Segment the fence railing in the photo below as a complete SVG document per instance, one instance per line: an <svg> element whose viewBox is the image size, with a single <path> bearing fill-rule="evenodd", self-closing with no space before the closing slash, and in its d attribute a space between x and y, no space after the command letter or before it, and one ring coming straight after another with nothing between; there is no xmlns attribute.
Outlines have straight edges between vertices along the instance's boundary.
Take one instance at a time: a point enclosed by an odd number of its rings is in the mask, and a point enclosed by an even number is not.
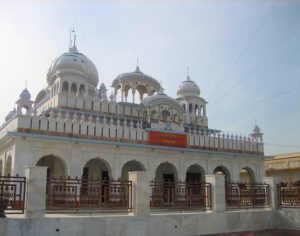
<svg viewBox="0 0 300 236"><path fill-rule="evenodd" d="M151 191L150 202L150 209L180 209L184 210L195 209L211 209L211 184L208 183L198 182L187 183L183 182L156 182L152 181L150 184Z"/></svg>
<svg viewBox="0 0 300 236"><path fill-rule="evenodd" d="M280 207L300 207L300 183L281 183L277 185L278 198L278 202Z"/></svg>
<svg viewBox="0 0 300 236"><path fill-rule="evenodd" d="M8 176L0 176L0 215L3 216L5 212L5 214L23 214L24 212L25 194L26 182L26 178L24 177L19 177L18 175L14 176L6 175Z"/></svg>
<svg viewBox="0 0 300 236"><path fill-rule="evenodd" d="M132 211L132 181L101 180L70 178L65 179L61 178L58 179L52 178L47 180L47 189L46 210L62 210L85 211L108 211L117 212L124 211L128 212Z"/></svg>
<svg viewBox="0 0 300 236"><path fill-rule="evenodd" d="M237 182L239 183L226 183L225 186L225 193L226 207L229 208L252 208L267 207L270 205L269 196L269 186L268 184L250 183L241 183Z"/></svg>

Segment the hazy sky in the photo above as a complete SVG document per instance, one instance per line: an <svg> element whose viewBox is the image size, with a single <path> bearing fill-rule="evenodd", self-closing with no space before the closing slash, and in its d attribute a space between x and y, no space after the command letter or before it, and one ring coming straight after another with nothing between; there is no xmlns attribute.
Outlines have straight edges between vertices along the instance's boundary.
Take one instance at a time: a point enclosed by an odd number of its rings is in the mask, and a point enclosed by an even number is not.
<svg viewBox="0 0 300 236"><path fill-rule="evenodd" d="M2 86L0 86L0 120L4 121L4 117L14 107L20 93L25 86L26 79L33 100L41 89L47 86L46 73L52 61L58 56L68 50L70 26L75 29L77 36L77 48L94 62L98 70L100 82L104 82L109 88L112 81L118 74L135 70L137 57L142 71L162 82L165 92L174 98L180 82L186 79L186 66L190 67L190 77L199 85L202 97L208 101L207 110L209 121L209 127L239 134L250 134L256 121L264 134L266 154L300 151L300 1L277 0L259 1L107 1L48 1L0 1L0 65Z"/></svg>

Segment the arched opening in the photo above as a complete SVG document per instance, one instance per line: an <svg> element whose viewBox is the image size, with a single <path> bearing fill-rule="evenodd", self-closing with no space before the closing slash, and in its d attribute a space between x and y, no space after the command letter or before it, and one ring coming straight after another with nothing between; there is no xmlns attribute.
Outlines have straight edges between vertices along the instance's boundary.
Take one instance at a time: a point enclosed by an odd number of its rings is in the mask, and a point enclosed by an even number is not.
<svg viewBox="0 0 300 236"><path fill-rule="evenodd" d="M158 119L158 115L157 111L153 110L151 112L151 119Z"/></svg>
<svg viewBox="0 0 300 236"><path fill-rule="evenodd" d="M179 121L179 115L177 114L175 114L173 120L173 122L178 123Z"/></svg>
<svg viewBox="0 0 300 236"><path fill-rule="evenodd" d="M204 182L205 180L205 172L203 168L197 164L193 164L187 169L186 174L186 182Z"/></svg>
<svg viewBox="0 0 300 236"><path fill-rule="evenodd" d="M219 167L216 167L213 173L216 175L224 175L225 177L225 183L230 183L231 181L230 173L228 169L226 167L222 166L217 166Z"/></svg>
<svg viewBox="0 0 300 236"><path fill-rule="evenodd" d="M198 106L199 105L195 105L195 113L198 117L200 114L200 110Z"/></svg>
<svg viewBox="0 0 300 236"><path fill-rule="evenodd" d="M47 178L56 177L66 177L66 165L62 159L56 156L52 155L46 155L48 156L44 156L38 160L36 166L41 166L48 167L47 172Z"/></svg>
<svg viewBox="0 0 300 236"><path fill-rule="evenodd" d="M186 104L181 105L183 106L183 110L186 111Z"/></svg>
<svg viewBox="0 0 300 236"><path fill-rule="evenodd" d="M129 178L129 177L128 173L134 171L146 171L146 170L143 164L135 160L131 160L126 163L125 164L122 169L121 178L123 180L128 180Z"/></svg>
<svg viewBox="0 0 300 236"><path fill-rule="evenodd" d="M252 169L248 167L245 167L241 169L240 174L240 181L248 183L255 183L255 175Z"/></svg>
<svg viewBox="0 0 300 236"><path fill-rule="evenodd" d="M199 111L199 115L202 116L204 116L204 108L205 107L201 106Z"/></svg>
<svg viewBox="0 0 300 236"><path fill-rule="evenodd" d="M12 162L12 157L9 155L6 160L4 172L5 177L7 175L9 175L11 174Z"/></svg>
<svg viewBox="0 0 300 236"><path fill-rule="evenodd" d="M84 179L103 180L109 180L111 175L111 170L109 164L104 160L99 158L95 158L90 160L85 164L85 165L83 169L82 178Z"/></svg>
<svg viewBox="0 0 300 236"><path fill-rule="evenodd" d="M21 108L21 113L22 115L26 115L28 112L28 108L24 106Z"/></svg>
<svg viewBox="0 0 300 236"><path fill-rule="evenodd" d="M189 113L192 114L193 109L193 105L191 104L189 104Z"/></svg>
<svg viewBox="0 0 300 236"><path fill-rule="evenodd" d="M126 86L125 87L124 93L125 97L125 102L131 102L133 101L132 92L132 88L128 85Z"/></svg>
<svg viewBox="0 0 300 236"><path fill-rule="evenodd" d="M146 87L142 85L138 85L136 88L137 92L138 90L139 96L139 97L140 102L139 100L140 103L143 99L144 98L147 96L147 91Z"/></svg>
<svg viewBox="0 0 300 236"><path fill-rule="evenodd" d="M62 88L62 92L67 93L68 93L69 88L68 83L69 82L65 81L64 80Z"/></svg>
<svg viewBox="0 0 300 236"><path fill-rule="evenodd" d="M75 96L77 92L77 86L74 82L71 86L71 94Z"/></svg>
<svg viewBox="0 0 300 236"><path fill-rule="evenodd" d="M164 121L170 121L170 116L171 116L169 111L165 110L164 109L161 113L162 119Z"/></svg>
<svg viewBox="0 0 300 236"><path fill-rule="evenodd" d="M82 83L79 88L79 95L81 96L85 95L84 94L85 87Z"/></svg>
<svg viewBox="0 0 300 236"><path fill-rule="evenodd" d="M162 182L177 182L178 180L178 174L177 170L175 166L168 162L164 162L157 167L155 177L155 181Z"/></svg>

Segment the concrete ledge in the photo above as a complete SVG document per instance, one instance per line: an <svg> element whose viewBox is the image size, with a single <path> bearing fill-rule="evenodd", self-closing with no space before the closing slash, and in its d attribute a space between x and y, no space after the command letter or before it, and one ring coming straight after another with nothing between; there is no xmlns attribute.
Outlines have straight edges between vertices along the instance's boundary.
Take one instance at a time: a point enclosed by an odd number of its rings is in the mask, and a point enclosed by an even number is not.
<svg viewBox="0 0 300 236"><path fill-rule="evenodd" d="M296 230L278 229L265 229L267 230L251 231L236 232L226 233L217 234L201 235L204 236L298 236L300 235L300 231Z"/></svg>
<svg viewBox="0 0 300 236"><path fill-rule="evenodd" d="M92 217L84 216L71 216L63 217L59 215L41 218L12 218L0 219L0 224L1 236L22 235L38 236L42 235L53 236L61 235L66 236L93 236L100 235L127 236L182 236L203 235L216 234L226 232L242 232L250 231L250 232L274 228L273 221L274 212L270 211L260 210L262 211L205 213L199 213L199 212L183 214L174 214L170 213L166 214L153 214L145 216L112 215L108 216L101 215Z"/></svg>

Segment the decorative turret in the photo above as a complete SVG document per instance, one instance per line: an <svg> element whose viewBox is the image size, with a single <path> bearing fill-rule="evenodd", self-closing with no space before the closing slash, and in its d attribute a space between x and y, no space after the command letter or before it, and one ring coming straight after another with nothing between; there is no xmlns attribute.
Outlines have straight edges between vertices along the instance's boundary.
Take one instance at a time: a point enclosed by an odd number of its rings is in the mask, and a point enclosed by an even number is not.
<svg viewBox="0 0 300 236"><path fill-rule="evenodd" d="M207 122L206 109L206 103L207 103L204 99L200 97L200 90L198 86L195 82L190 79L189 72L189 68L187 68L187 79L181 83L177 92L177 100L181 105L186 113L186 116L188 120L194 124L206 127L208 126Z"/></svg>
<svg viewBox="0 0 300 236"><path fill-rule="evenodd" d="M111 87L113 87L115 96L117 95L119 89L120 91L121 89L121 101L124 102L128 102L127 98L128 98L129 92L131 89L132 97L132 103L135 103L135 96L136 90L139 94L140 100L141 102L145 94L148 96L153 95L154 93L159 91L160 85L158 81L150 76L143 73L140 69L138 65L137 66L134 72L123 73L117 76L115 80L112 83Z"/></svg>
<svg viewBox="0 0 300 236"><path fill-rule="evenodd" d="M251 134L250 135L253 139L259 142L263 142L263 134L260 129L258 125L256 123L254 127L254 128Z"/></svg>
<svg viewBox="0 0 300 236"><path fill-rule="evenodd" d="M21 93L19 97L19 100L16 102L17 106L17 114L20 115L27 115L31 114L32 107L33 101L29 100L31 99L31 95L27 89L26 87Z"/></svg>
<svg viewBox="0 0 300 236"><path fill-rule="evenodd" d="M103 101L107 101L108 100L107 97L107 91L106 87L104 83L101 83L99 91L99 98L103 100Z"/></svg>

